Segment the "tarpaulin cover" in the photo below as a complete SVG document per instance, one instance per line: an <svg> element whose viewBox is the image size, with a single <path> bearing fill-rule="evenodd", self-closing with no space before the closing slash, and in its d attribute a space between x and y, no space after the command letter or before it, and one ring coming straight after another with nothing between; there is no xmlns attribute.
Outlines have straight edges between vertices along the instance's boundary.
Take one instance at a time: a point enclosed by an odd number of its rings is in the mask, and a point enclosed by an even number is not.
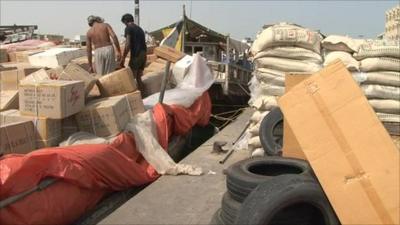
<svg viewBox="0 0 400 225"><path fill-rule="evenodd" d="M6 49L8 50L6 51L16 51L33 50L46 47L51 47L56 45L53 42L40 40L35 40L31 39L33 40L28 40L20 42L8 44L1 45L1 48Z"/></svg>
<svg viewBox="0 0 400 225"><path fill-rule="evenodd" d="M7 155L0 158L0 201L35 187L40 181L47 177L59 178L58 182L39 192L35 192L27 197L0 210L0 224L69 224L75 221L88 210L96 205L107 192L118 191L152 182L159 176L152 166L148 164L136 149L135 141L132 134L122 132L111 144L81 145L57 148L50 148L34 151L25 155ZM195 125L208 125L211 109L211 103L208 93L204 93L189 109L178 106L156 105L153 110L153 114L158 130L160 145L166 149L169 138L172 134L185 134Z"/></svg>

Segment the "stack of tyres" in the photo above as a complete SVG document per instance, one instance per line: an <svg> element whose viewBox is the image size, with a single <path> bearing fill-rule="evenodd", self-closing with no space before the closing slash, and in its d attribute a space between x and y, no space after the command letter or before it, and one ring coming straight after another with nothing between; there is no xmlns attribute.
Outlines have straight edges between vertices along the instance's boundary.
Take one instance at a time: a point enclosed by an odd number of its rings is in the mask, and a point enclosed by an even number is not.
<svg viewBox="0 0 400 225"><path fill-rule="evenodd" d="M250 193L259 185L272 179L275 177L279 177L283 175L292 174L299 176L313 177L313 173L308 163L302 160L278 157L264 157L260 158L252 158L241 161L233 165L226 170L225 173L227 177L227 190L222 199L221 208L214 215L210 224L221 225L225 225L234 224L236 220L242 204Z"/></svg>

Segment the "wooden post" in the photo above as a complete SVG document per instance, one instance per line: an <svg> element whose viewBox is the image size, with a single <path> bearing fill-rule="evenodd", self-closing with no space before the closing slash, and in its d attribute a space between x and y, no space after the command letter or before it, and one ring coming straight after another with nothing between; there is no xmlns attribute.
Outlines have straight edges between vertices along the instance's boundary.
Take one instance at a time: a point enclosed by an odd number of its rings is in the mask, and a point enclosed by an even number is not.
<svg viewBox="0 0 400 225"><path fill-rule="evenodd" d="M166 64L165 73L161 84L161 88L159 96L159 103L161 103L162 105L163 101L165 92L167 83L168 81L170 69L171 62L169 61L168 60Z"/></svg>
<svg viewBox="0 0 400 225"><path fill-rule="evenodd" d="M229 83L230 71L229 67L230 63L230 35L228 34L226 38L226 62L227 60L225 67L225 81L223 89L224 94L227 95L229 94Z"/></svg>
<svg viewBox="0 0 400 225"><path fill-rule="evenodd" d="M139 6L139 0L135 0L134 2L135 4L134 15L135 19L135 23L139 26L140 26L140 21Z"/></svg>

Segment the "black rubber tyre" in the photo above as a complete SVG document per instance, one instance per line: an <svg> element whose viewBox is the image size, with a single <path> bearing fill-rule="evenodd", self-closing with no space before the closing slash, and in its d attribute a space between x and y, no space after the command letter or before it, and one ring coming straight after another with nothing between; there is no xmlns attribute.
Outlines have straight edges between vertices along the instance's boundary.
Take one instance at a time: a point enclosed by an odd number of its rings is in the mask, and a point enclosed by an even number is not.
<svg viewBox="0 0 400 225"><path fill-rule="evenodd" d="M222 221L221 214L221 209L218 209L214 214L210 222L210 225L227 225Z"/></svg>
<svg viewBox="0 0 400 225"><path fill-rule="evenodd" d="M313 178L308 176L290 175L283 175L272 179L258 186L246 199L243 203L239 211L235 224L240 225L260 225L264 224L275 225L290 225L294 224L309 225L336 225L340 223L335 213L318 182Z"/></svg>
<svg viewBox="0 0 400 225"><path fill-rule="evenodd" d="M228 192L226 192L223 197L222 199L221 214L222 221L226 224L232 224L234 223L238 213L241 203L232 198Z"/></svg>
<svg viewBox="0 0 400 225"><path fill-rule="evenodd" d="M270 111L263 119L260 125L259 135L261 144L264 150L266 155L271 156L282 156L283 136L283 115L279 107L277 107Z"/></svg>
<svg viewBox="0 0 400 225"><path fill-rule="evenodd" d="M252 158L237 162L228 168L225 172L227 176L227 188L229 193L232 198L241 203L253 189L262 183L274 177L285 174L313 174L311 168L307 162L303 160L297 159L277 157L263 157L259 158Z"/></svg>

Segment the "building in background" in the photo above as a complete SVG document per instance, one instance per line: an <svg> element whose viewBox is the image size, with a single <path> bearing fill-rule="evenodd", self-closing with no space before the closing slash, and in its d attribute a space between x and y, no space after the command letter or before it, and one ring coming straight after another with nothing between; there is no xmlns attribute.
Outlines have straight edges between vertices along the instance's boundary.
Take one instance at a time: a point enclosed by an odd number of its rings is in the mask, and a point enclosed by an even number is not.
<svg viewBox="0 0 400 225"><path fill-rule="evenodd" d="M386 11L385 15L386 19L385 28L385 33L384 37L387 39L393 39L400 40L400 5L397 5L391 9L387 11Z"/></svg>

